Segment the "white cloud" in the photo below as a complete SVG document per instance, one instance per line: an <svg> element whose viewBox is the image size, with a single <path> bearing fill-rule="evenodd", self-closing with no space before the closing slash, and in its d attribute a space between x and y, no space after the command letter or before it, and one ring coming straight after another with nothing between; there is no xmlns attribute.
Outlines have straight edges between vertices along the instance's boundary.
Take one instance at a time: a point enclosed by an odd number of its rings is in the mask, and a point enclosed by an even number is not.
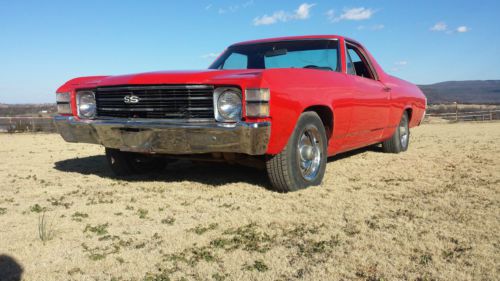
<svg viewBox="0 0 500 281"><path fill-rule="evenodd" d="M437 23L429 29L432 31L447 31L448 27L446 23L443 22L439 22Z"/></svg>
<svg viewBox="0 0 500 281"><path fill-rule="evenodd" d="M344 20L350 20L357 21L370 19L375 13L373 9L361 7L357 7L359 8L344 9L342 14L336 18L334 10L329 10L326 14L329 20L333 22L338 22Z"/></svg>
<svg viewBox="0 0 500 281"><path fill-rule="evenodd" d="M263 25L267 25L274 24L278 22L286 22L292 20L304 20L309 18L310 14L311 8L317 4L302 3L293 13L282 11L284 10L274 12L272 15L265 15L258 17L254 18L253 23L256 26Z"/></svg>
<svg viewBox="0 0 500 281"><path fill-rule="evenodd" d="M449 28L449 26L444 22L439 22L430 28L431 31L440 32L444 32L447 34L452 34L456 32L461 33L469 32L471 30L469 27L465 26L460 26L456 28Z"/></svg>
<svg viewBox="0 0 500 281"><path fill-rule="evenodd" d="M213 4L208 4L205 8L205 10L210 10L213 6Z"/></svg>
<svg viewBox="0 0 500 281"><path fill-rule="evenodd" d="M219 14L233 13L237 11L240 7L237 5L231 5L233 6L229 6L224 8L219 8L218 11Z"/></svg>
<svg viewBox="0 0 500 281"><path fill-rule="evenodd" d="M332 9L331 9L327 11L326 14L327 18L331 21L333 22L335 19L335 11Z"/></svg>
<svg viewBox="0 0 500 281"><path fill-rule="evenodd" d="M219 14L233 13L236 12L241 9L245 9L253 5L254 5L254 0L250 0L240 4L232 5L223 7L219 7L217 11L218 11ZM206 7L207 10L213 7L213 5L211 4Z"/></svg>
<svg viewBox="0 0 500 281"><path fill-rule="evenodd" d="M295 12L295 13L294 17L297 19L305 19L309 18L310 14L310 9L316 5L314 4L302 3L304 4L301 4Z"/></svg>
<svg viewBox="0 0 500 281"><path fill-rule="evenodd" d="M456 30L457 32L462 33L469 32L471 29L469 27L465 26L459 26Z"/></svg>
<svg viewBox="0 0 500 281"><path fill-rule="evenodd" d="M283 22L287 21L287 16L285 12L283 11L278 11L270 15L266 15L259 17L254 18L253 23L255 26L264 25L268 25L273 24L279 21L283 21Z"/></svg>
<svg viewBox="0 0 500 281"><path fill-rule="evenodd" d="M397 72L401 70L407 65L408 65L408 61L404 60L400 60L402 61L398 61L394 63L394 67L393 67L390 69L394 72Z"/></svg>
<svg viewBox="0 0 500 281"><path fill-rule="evenodd" d="M217 53L209 53L202 55L201 58L208 59L214 59L218 57L220 55Z"/></svg>
<svg viewBox="0 0 500 281"><path fill-rule="evenodd" d="M362 25L358 26L357 29L360 30L368 30L375 31L384 29L386 27L382 24L377 24L375 25L368 26Z"/></svg>
<svg viewBox="0 0 500 281"><path fill-rule="evenodd" d="M254 0L250 0L242 4L242 7L245 8L246 8L253 5L254 4Z"/></svg>

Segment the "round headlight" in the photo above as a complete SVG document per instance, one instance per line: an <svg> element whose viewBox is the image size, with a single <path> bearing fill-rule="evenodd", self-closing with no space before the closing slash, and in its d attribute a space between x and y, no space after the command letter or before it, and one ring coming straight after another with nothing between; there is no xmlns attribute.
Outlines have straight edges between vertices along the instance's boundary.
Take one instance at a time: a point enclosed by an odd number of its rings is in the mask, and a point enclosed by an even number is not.
<svg viewBox="0 0 500 281"><path fill-rule="evenodd" d="M92 118L95 116L96 110L96 106L95 97L93 92L80 92L78 93L77 94L78 110L78 114L80 117L87 118Z"/></svg>
<svg viewBox="0 0 500 281"><path fill-rule="evenodd" d="M227 90L220 94L218 100L217 107L219 115L226 121L237 121L241 116L242 103L240 93L234 90Z"/></svg>

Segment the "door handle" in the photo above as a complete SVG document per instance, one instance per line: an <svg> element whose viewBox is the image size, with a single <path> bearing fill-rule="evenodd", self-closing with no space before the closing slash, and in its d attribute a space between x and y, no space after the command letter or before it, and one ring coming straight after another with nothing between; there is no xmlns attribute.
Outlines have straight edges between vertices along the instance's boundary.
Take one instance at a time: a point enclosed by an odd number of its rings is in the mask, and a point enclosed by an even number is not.
<svg viewBox="0 0 500 281"><path fill-rule="evenodd" d="M392 88L385 86L383 89L384 92L389 92L393 89Z"/></svg>

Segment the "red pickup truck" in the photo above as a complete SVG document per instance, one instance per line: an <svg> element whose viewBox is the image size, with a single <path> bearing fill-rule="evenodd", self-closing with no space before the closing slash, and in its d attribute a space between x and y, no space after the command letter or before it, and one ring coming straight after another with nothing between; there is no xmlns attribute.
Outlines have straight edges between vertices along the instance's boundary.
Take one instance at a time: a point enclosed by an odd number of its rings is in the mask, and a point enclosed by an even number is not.
<svg viewBox="0 0 500 281"><path fill-rule="evenodd" d="M54 120L65 141L101 144L106 148L106 154L110 167L117 176L164 169L168 158L186 158L198 160L218 160L236 163L259 164L266 168L272 187L279 192L293 191L321 183L325 172L327 157L358 148L381 143L384 151L397 154L408 149L410 128L419 125L425 113L427 99L415 85L386 74L366 49L357 41L340 36L323 35L275 38L244 42L231 45L211 64L208 70L196 71L167 71L115 76L97 76L72 79L58 89L56 97L59 114Z"/></svg>

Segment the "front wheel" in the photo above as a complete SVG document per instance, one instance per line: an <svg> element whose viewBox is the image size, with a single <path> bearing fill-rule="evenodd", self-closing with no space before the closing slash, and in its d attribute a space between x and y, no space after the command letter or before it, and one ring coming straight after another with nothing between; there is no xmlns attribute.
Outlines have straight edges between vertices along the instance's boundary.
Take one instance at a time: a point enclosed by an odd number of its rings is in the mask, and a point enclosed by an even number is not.
<svg viewBox="0 0 500 281"><path fill-rule="evenodd" d="M407 112L405 110L399 124L391 138L383 142L382 144L384 152L391 153L399 153L408 150L410 133L409 128L409 117Z"/></svg>
<svg viewBox="0 0 500 281"><path fill-rule="evenodd" d="M326 132L320 117L314 112L305 112L300 116L295 129L283 151L276 155L269 156L266 162L266 167L271 184L276 191L283 192L294 191L315 185L319 185L324 177L327 159L327 143Z"/></svg>

